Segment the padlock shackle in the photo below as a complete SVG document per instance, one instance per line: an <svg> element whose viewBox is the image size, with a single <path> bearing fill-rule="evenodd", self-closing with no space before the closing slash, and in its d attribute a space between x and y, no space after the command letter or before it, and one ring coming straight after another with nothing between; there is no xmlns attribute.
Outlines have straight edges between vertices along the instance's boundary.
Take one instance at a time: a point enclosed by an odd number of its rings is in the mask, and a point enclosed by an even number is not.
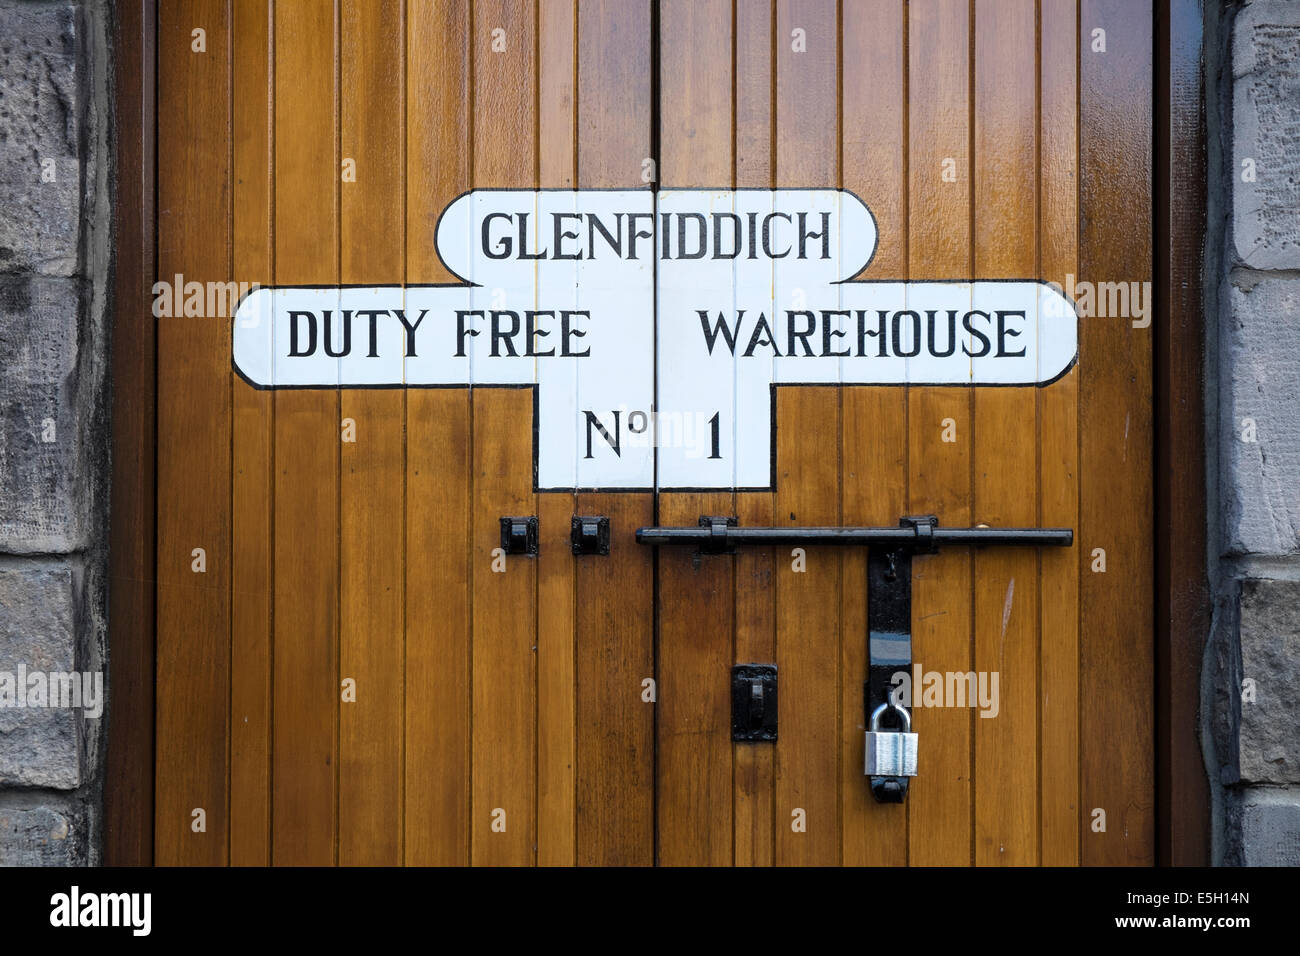
<svg viewBox="0 0 1300 956"><path fill-rule="evenodd" d="M910 733L911 725L909 711L891 700L881 704L874 709L870 717L869 728L871 732L880 732L879 726L881 718L886 711L893 710L901 716L902 726L899 732Z"/></svg>

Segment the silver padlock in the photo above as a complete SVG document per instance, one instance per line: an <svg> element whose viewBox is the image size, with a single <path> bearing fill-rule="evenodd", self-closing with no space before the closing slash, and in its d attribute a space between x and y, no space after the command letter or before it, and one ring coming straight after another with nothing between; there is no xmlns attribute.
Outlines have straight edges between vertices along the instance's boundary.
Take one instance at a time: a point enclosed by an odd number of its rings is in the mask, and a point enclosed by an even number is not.
<svg viewBox="0 0 1300 956"><path fill-rule="evenodd" d="M910 716L907 710L892 701L880 705L871 714L868 731L865 736L865 775L873 777L895 776L900 777L917 776L917 734L910 732ZM901 717L901 730L880 730L880 721L885 712L892 709Z"/></svg>

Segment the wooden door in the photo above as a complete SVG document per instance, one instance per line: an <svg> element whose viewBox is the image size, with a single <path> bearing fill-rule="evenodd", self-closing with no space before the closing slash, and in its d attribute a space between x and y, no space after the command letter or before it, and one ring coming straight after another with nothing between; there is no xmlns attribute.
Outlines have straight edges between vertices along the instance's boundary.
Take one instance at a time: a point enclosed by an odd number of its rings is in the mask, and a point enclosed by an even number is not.
<svg viewBox="0 0 1300 956"><path fill-rule="evenodd" d="M1151 280L1152 13L1146 5L1112 0L658 0L175 0L158 11L158 279L178 285L175 314L158 319L158 556L155 859L161 864L1068 864L1153 862L1151 330L1130 312L1080 311L1077 363L1042 387L824 384L775 388L772 486L761 490L547 489L536 482L537 389L521 386L360 387L340 369L334 384L258 389L233 365L234 309L181 306L191 283L253 283L272 288L429 287L458 284L436 242L443 211L469 190L840 189L862 198L879 232L865 280L1043 280L1072 289ZM701 515L734 515L742 526L894 525L909 514L936 514L942 526L1068 526L1076 543L1064 549L945 548L913 565L913 651L923 671L999 674L997 716L969 707L915 708L922 767L904 804L875 804L862 771L866 550L743 548L722 557L636 544L638 527L695 525ZM732 743L730 666L748 661L778 665L780 714L776 743ZM538 555L500 559L502 516L537 516ZM574 514L609 518L610 554L574 556L569 543Z"/></svg>

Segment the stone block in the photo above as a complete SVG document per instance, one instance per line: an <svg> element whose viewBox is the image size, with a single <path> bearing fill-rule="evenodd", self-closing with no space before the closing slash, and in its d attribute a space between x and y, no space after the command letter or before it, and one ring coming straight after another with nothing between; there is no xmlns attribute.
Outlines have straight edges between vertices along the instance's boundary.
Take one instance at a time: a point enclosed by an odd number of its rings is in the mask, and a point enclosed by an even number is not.
<svg viewBox="0 0 1300 956"><path fill-rule="evenodd" d="M1300 791L1251 788L1240 795L1239 819L1240 823L1240 864L1247 866L1300 867Z"/></svg>
<svg viewBox="0 0 1300 956"><path fill-rule="evenodd" d="M1300 56L1300 4L1286 0L1261 0L1244 8L1236 17L1233 29L1233 95L1232 244L1237 262L1256 270L1300 269L1300 153L1294 148L1300 137Z"/></svg>
<svg viewBox="0 0 1300 956"><path fill-rule="evenodd" d="M94 397L78 391L79 299L77 280L0 274L0 391L0 507L0 551L11 553L67 553L87 546L90 511L87 424L94 410L85 404Z"/></svg>
<svg viewBox="0 0 1300 956"><path fill-rule="evenodd" d="M1228 287L1222 316L1220 494L1223 511L1224 552L1278 555L1300 552L1300 280L1277 278Z"/></svg>
<svg viewBox="0 0 1300 956"><path fill-rule="evenodd" d="M1250 682L1243 694L1239 732L1239 770L1242 781L1260 783L1300 783L1300 581L1248 580L1242 583L1240 603L1240 640L1243 681Z"/></svg>
<svg viewBox="0 0 1300 956"><path fill-rule="evenodd" d="M77 866L86 863L82 857L84 840L77 838L75 823L66 813L42 806L28 809L0 808L0 866Z"/></svg>
<svg viewBox="0 0 1300 956"><path fill-rule="evenodd" d="M81 179L79 141L76 12L72 5L21 4L0 6L0 209L0 271L26 271L69 276L76 271L80 238Z"/></svg>
<svg viewBox="0 0 1300 956"><path fill-rule="evenodd" d="M75 789L81 783L81 710L51 706L47 688L45 706L32 692L31 674L69 673L75 669L76 622L73 574L67 564L42 561L0 567L0 786Z"/></svg>

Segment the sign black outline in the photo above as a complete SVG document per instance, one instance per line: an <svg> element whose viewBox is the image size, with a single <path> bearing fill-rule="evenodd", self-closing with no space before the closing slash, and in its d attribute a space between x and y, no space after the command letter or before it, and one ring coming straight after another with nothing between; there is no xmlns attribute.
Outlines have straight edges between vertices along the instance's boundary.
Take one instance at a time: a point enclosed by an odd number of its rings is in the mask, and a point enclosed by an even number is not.
<svg viewBox="0 0 1300 956"><path fill-rule="evenodd" d="M242 294L231 317L232 329L231 367L238 377L257 391L310 391L440 389L486 389L530 390L532 394L532 493L774 493L777 489L777 406L779 388L889 388L932 387L949 388L1046 388L1063 378L1079 364L1077 326L1080 318L1074 302L1062 293L1076 315L1076 347L1073 357L1059 373L1049 380L1030 383L923 382L857 383L825 382L770 382L770 447L769 484L765 486L646 486L626 487L584 486L538 487L539 383L486 384L435 383L427 384L370 384L264 385L253 381L236 363L233 348L233 325L240 305L252 293L280 289L389 289L484 288L481 284L468 281L448 267L439 252L439 262L460 282L387 284L362 283L259 285ZM951 284L996 283L1034 284L1055 288L1054 284L1040 278L857 279L873 263L879 244L879 223L867 203L852 190L836 187L651 187L546 188L480 187L463 191L446 204L434 227L435 240L446 212L460 199L477 192L560 193L613 192L785 192L834 191L852 196L867 210L878 238L867 261L848 278L829 283L861 285L911 283ZM652 314L652 339L657 348L657 295ZM653 472L658 477L658 444L653 445ZM657 360L656 351L654 399L658 399ZM657 215L653 223L657 237Z"/></svg>

